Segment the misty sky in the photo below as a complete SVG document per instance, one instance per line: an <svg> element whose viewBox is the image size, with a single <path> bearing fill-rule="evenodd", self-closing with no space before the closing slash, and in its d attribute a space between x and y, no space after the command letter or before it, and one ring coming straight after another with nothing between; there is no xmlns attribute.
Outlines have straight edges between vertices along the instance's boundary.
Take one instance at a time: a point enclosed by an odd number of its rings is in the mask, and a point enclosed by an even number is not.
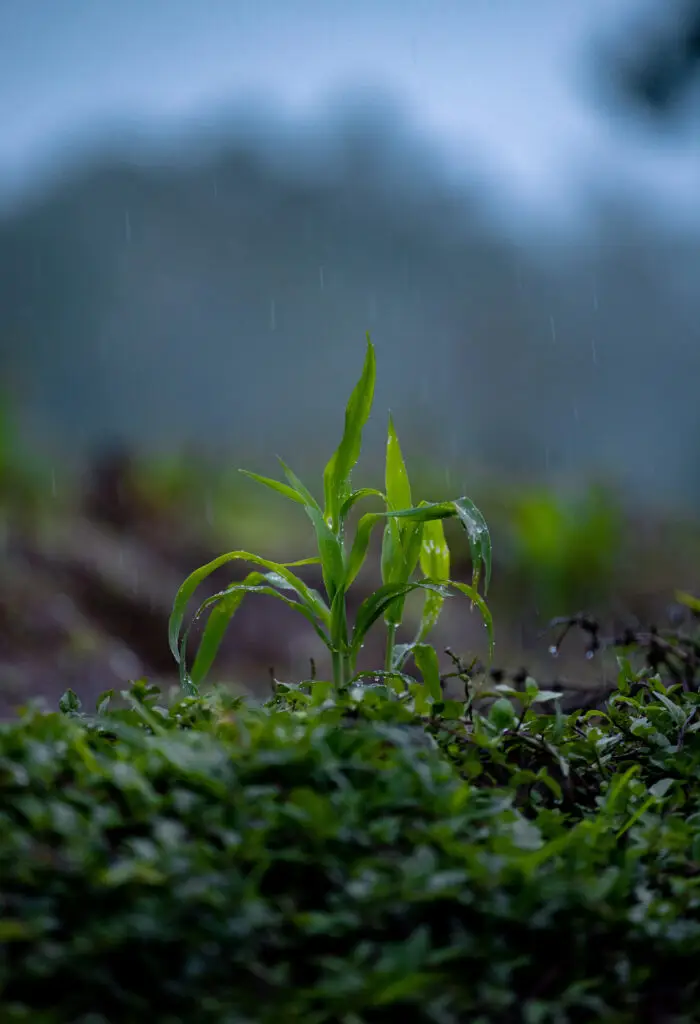
<svg viewBox="0 0 700 1024"><path fill-rule="evenodd" d="M647 9L652 0L302 0L0 0L0 192L16 188L47 161L62 139L97 128L109 118L130 121L193 118L232 102L261 99L294 116L313 117L344 89L386 89L403 104L410 124L430 138L456 175L468 170L475 160L502 187L507 198L541 214L568 216L588 182L605 179L649 198L685 219L698 210L699 131L654 140L618 113L607 113L585 90L586 61L595 38L624 24L627 13Z"/></svg>

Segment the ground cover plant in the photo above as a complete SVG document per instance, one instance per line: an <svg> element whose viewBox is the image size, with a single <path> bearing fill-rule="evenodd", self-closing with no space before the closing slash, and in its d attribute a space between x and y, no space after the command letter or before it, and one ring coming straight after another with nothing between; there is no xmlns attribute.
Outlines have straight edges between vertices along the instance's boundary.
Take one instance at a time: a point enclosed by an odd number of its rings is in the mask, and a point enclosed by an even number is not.
<svg viewBox="0 0 700 1024"><path fill-rule="evenodd" d="M477 587L489 578L490 538L479 512L469 500L413 505L396 434L390 423L384 491L352 492L349 479L372 398L375 354L368 343L363 374L347 408L344 438L325 472L324 509L285 466L286 483L263 481L306 509L315 529L326 594L312 592L290 566L237 550L219 559L251 561L256 571L203 604L193 618L209 613L192 667L187 666L186 607L210 565L189 577L175 598L169 638L181 671L182 692L170 700L142 680L120 696L106 691L90 713L70 690L55 713L29 706L17 721L0 723L0 1021L83 1024L178 1021L337 1024L385 1022L679 1022L700 1020L700 715L700 601L679 593L688 621L673 630L632 631L606 640L595 620L583 614L557 624L551 647L558 651L573 628L584 630L592 657L608 646L617 652L618 685L601 708L564 714L558 692L542 688L525 671L511 678L455 655L444 671L427 639L451 587L468 597L491 629L488 609ZM220 689L199 692L231 617L248 593L291 601L330 648L331 678L276 684L267 702L257 704ZM381 585L348 623L344 602L376 524L384 526ZM472 543L472 585L452 583L442 521L452 516L464 524ZM358 640L382 616L387 630L386 663L371 675L355 672ZM425 596L419 632L409 645L398 643L405 597L413 588ZM365 513L346 547L347 511L365 496L384 503L383 511Z"/></svg>

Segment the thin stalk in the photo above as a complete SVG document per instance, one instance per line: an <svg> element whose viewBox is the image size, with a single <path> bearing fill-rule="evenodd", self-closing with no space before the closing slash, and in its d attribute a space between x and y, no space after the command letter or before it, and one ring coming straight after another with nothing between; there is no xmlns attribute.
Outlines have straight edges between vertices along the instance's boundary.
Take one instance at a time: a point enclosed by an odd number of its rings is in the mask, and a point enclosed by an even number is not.
<svg viewBox="0 0 700 1024"><path fill-rule="evenodd" d="M396 623L387 624L387 637L385 659L385 670L388 672L392 671L393 667L393 656L397 627Z"/></svg>
<svg viewBox="0 0 700 1024"><path fill-rule="evenodd" d="M354 676L355 667L353 661L349 655L345 655L343 658L343 682L344 684Z"/></svg>
<svg viewBox="0 0 700 1024"><path fill-rule="evenodd" d="M332 654L333 684L336 690L339 691L343 688L345 680L345 657L338 651L333 649Z"/></svg>

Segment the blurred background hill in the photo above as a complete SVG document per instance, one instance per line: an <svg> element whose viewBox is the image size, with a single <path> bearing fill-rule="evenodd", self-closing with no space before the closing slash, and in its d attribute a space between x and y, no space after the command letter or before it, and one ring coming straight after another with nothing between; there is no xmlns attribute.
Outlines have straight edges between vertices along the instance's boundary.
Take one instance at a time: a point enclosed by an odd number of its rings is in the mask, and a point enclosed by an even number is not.
<svg viewBox="0 0 700 1024"><path fill-rule="evenodd" d="M319 471L342 424L342 407L362 357L365 331L370 331L379 353L376 409L366 442L370 464L381 458L387 408L392 408L407 455L433 485L471 495L497 516L521 493L530 504L512 522L550 522L553 497L529 499L531 489L561 494L603 481L635 515L691 518L700 493L698 383L700 379L700 89L697 3L587 0L368 3L123 0L117 5L5 0L0 11L0 115L0 381L19 436L50 463L39 487L50 506L92 456L120 444L141 460L163 460L184 452L269 472L279 452L301 471ZM209 491L187 516L211 519ZM554 590L572 602L588 594ZM559 559L556 537L546 557Z"/></svg>

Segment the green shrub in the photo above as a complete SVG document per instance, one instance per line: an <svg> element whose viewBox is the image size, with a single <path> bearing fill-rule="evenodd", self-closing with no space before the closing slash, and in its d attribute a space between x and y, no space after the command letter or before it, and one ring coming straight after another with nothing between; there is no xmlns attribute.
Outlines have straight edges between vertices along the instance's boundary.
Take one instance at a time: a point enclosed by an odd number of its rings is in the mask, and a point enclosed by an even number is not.
<svg viewBox="0 0 700 1024"><path fill-rule="evenodd" d="M700 751L695 714L700 700L621 662L621 689L604 715L535 714L546 699L530 681L518 699L505 694L483 715L465 700L460 717L446 717L385 687L353 687L339 696L328 683L279 690L269 707L255 708L222 695L182 699L167 710L157 704L157 693L140 684L129 694L131 708L85 716L69 693L60 715L32 711L0 729L0 1019L47 1022L154 1021L346 1022L413 1021L633 1021L649 1019L650 1006L692 1020L700 997L700 809L696 783Z"/></svg>

